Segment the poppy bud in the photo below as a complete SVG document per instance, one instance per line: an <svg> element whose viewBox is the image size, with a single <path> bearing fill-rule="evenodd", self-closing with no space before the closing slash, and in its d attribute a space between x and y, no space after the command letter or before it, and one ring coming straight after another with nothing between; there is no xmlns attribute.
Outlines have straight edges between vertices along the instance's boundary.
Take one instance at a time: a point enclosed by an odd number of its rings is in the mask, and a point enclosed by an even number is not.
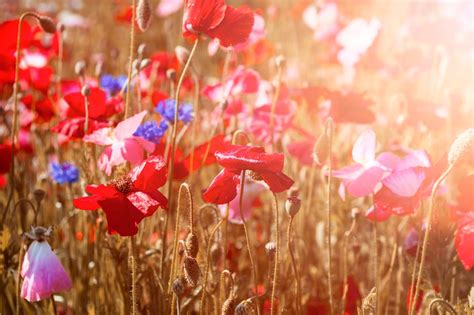
<svg viewBox="0 0 474 315"><path fill-rule="evenodd" d="M290 217L294 217L298 212L301 206L301 201L298 197L292 196L293 197L288 197L285 204L285 208L287 212L287 213Z"/></svg>
<svg viewBox="0 0 474 315"><path fill-rule="evenodd" d="M63 23L59 22L60 23L57 23L56 27L59 32L61 33L65 31L65 25Z"/></svg>
<svg viewBox="0 0 474 315"><path fill-rule="evenodd" d="M176 79L176 71L173 69L168 69L166 72L166 74L167 78L171 81L175 81Z"/></svg>
<svg viewBox="0 0 474 315"><path fill-rule="evenodd" d="M275 63L278 68L284 67L286 62L286 60L284 56L282 55L278 55L275 59Z"/></svg>
<svg viewBox="0 0 474 315"><path fill-rule="evenodd" d="M46 16L39 16L38 19L40 26L42 29L44 31L48 33L54 34L57 31L56 26L52 19Z"/></svg>
<svg viewBox="0 0 474 315"><path fill-rule="evenodd" d="M150 24L151 16L151 9L150 5L149 0L138 0L138 3L136 9L136 20L139 27L142 32L146 31L148 28Z"/></svg>
<svg viewBox="0 0 474 315"><path fill-rule="evenodd" d="M269 242L265 245L265 249L268 256L268 259L271 261L273 261L275 257L276 250L276 246L275 242Z"/></svg>
<svg viewBox="0 0 474 315"><path fill-rule="evenodd" d="M320 165L324 163L327 159L329 154L329 138L327 134L323 132L318 138L314 146L313 151L313 158L316 163Z"/></svg>
<svg viewBox="0 0 474 315"><path fill-rule="evenodd" d="M455 140L451 146L450 150L448 154L448 161L450 165L455 165L463 163L467 163L473 165L474 165L474 128L470 128L459 135Z"/></svg>
<svg viewBox="0 0 474 315"><path fill-rule="evenodd" d="M289 196L287 197L298 197L299 195L299 187L296 186L292 186L288 191L287 195Z"/></svg>
<svg viewBox="0 0 474 315"><path fill-rule="evenodd" d="M85 74L85 70L86 66L85 62L81 60L81 61L76 62L74 69L76 75L83 77Z"/></svg>
<svg viewBox="0 0 474 315"><path fill-rule="evenodd" d="M86 84L82 86L81 90L81 94L86 97L90 95L90 88L88 84Z"/></svg>
<svg viewBox="0 0 474 315"><path fill-rule="evenodd" d="M146 48L146 44L143 44L143 43L139 45L137 49L138 56L143 56L144 52Z"/></svg>
<svg viewBox="0 0 474 315"><path fill-rule="evenodd" d="M351 211L351 216L353 219L357 219L360 216L361 212L359 208L353 208Z"/></svg>
<svg viewBox="0 0 474 315"><path fill-rule="evenodd" d="M182 295L184 293L185 289L185 284L182 277L179 277L173 281L172 288L173 292L178 296Z"/></svg>
<svg viewBox="0 0 474 315"><path fill-rule="evenodd" d="M192 233L189 233L187 237L185 242L186 254L191 257L196 258L199 250L199 244L198 239L196 235Z"/></svg>
<svg viewBox="0 0 474 315"><path fill-rule="evenodd" d="M226 299L222 306L221 314L224 315L233 315L236 304L236 302L234 298L232 297L228 297L230 298Z"/></svg>
<svg viewBox="0 0 474 315"><path fill-rule="evenodd" d="M240 302L235 309L235 315L241 315L254 314L254 308L252 302L249 301L249 300L245 300L241 302Z"/></svg>
<svg viewBox="0 0 474 315"><path fill-rule="evenodd" d="M199 265L195 258L187 256L186 256L184 260L184 276L187 283L189 287L193 287L193 288L197 286L200 275L200 270Z"/></svg>
<svg viewBox="0 0 474 315"><path fill-rule="evenodd" d="M178 60L181 64L183 64L187 63L190 53L188 49L182 46L176 46L175 51L176 56Z"/></svg>
<svg viewBox="0 0 474 315"><path fill-rule="evenodd" d="M41 189L36 189L35 191L34 189L33 195L37 203L40 203L43 199L45 195L45 191Z"/></svg>

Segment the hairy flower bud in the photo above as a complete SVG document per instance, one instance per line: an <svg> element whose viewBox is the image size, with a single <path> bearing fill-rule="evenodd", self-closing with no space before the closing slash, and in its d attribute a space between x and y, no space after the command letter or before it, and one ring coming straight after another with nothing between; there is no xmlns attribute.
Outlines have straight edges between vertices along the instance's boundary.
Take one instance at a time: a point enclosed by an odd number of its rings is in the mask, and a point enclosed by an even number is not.
<svg viewBox="0 0 474 315"><path fill-rule="evenodd" d="M84 84L81 89L81 94L86 97L90 95L90 88L88 84Z"/></svg>
<svg viewBox="0 0 474 315"><path fill-rule="evenodd" d="M228 297L230 298L226 299L222 306L221 314L224 315L232 315L234 314L234 310L236 306L236 302L234 298L232 297Z"/></svg>
<svg viewBox="0 0 474 315"><path fill-rule="evenodd" d="M185 289L185 283L183 278L181 276L173 281L172 288L173 292L178 296L182 295L184 293Z"/></svg>
<svg viewBox="0 0 474 315"><path fill-rule="evenodd" d="M193 288L197 286L200 275L200 268L198 263L195 258L187 256L186 256L184 260L184 276L187 283L189 287L193 287Z"/></svg>
<svg viewBox="0 0 474 315"><path fill-rule="evenodd" d="M85 74L85 70L86 66L85 62L81 60L81 61L76 62L74 69L76 75L83 77Z"/></svg>
<svg viewBox="0 0 474 315"><path fill-rule="evenodd" d="M175 51L176 56L178 60L181 64L185 64L187 62L190 55L190 51L186 48L182 46L176 46Z"/></svg>
<svg viewBox="0 0 474 315"><path fill-rule="evenodd" d="M39 16L38 19L40 26L42 29L44 31L48 33L54 34L56 31L57 30L56 25L51 18L50 18L46 16Z"/></svg>
<svg viewBox="0 0 474 315"><path fill-rule="evenodd" d="M474 165L474 128L470 128L465 131L458 136L455 140L451 146L448 156L448 161L450 165L455 165L463 163Z"/></svg>
<svg viewBox="0 0 474 315"><path fill-rule="evenodd" d="M288 197L285 204L285 208L287 213L290 217L294 217L298 212L301 206L301 201L298 197L292 196L293 197Z"/></svg>
<svg viewBox="0 0 474 315"><path fill-rule="evenodd" d="M195 235L197 234L189 233L186 239L185 244L186 254L191 257L196 258L199 250L199 244L198 237Z"/></svg>
<svg viewBox="0 0 474 315"><path fill-rule="evenodd" d="M33 194L34 198L38 204L39 203L43 200L43 199L45 195L45 191L41 189L36 189L37 190L34 190Z"/></svg>
<svg viewBox="0 0 474 315"><path fill-rule="evenodd" d="M149 27L152 14L150 5L149 0L138 0L138 3L136 9L136 20L139 27L142 32L146 31Z"/></svg>

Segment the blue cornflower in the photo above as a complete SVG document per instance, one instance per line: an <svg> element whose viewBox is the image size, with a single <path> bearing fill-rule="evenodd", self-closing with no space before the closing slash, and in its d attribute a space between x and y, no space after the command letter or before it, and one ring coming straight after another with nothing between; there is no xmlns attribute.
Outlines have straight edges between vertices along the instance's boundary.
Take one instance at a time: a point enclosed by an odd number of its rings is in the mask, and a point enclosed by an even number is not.
<svg viewBox="0 0 474 315"><path fill-rule="evenodd" d="M168 99L166 100L160 101L156 107L155 111L161 115L165 119L172 124L174 122L175 102L173 99ZM178 120L182 121L183 123L188 124L193 118L193 109L192 105L188 103L185 103L180 105L178 112Z"/></svg>
<svg viewBox="0 0 474 315"><path fill-rule="evenodd" d="M115 94L119 92L121 92L120 91L127 80L127 76L123 75L115 76L107 74L105 74L100 77L100 86L106 90L111 94Z"/></svg>
<svg viewBox="0 0 474 315"><path fill-rule="evenodd" d="M133 135L136 136L141 137L151 142L158 144L167 130L168 129L168 125L165 121L161 121L160 125L157 122L153 121L148 121L140 125Z"/></svg>
<svg viewBox="0 0 474 315"><path fill-rule="evenodd" d="M50 174L52 178L57 184L73 183L79 180L79 169L74 165L70 163L63 163L52 162L50 165Z"/></svg>

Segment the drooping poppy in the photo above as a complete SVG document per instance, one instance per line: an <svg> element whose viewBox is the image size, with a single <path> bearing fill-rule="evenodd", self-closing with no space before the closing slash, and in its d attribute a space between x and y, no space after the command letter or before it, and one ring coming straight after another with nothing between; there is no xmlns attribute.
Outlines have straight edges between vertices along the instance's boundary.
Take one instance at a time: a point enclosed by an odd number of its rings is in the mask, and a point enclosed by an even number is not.
<svg viewBox="0 0 474 315"><path fill-rule="evenodd" d="M289 189L293 184L293 180L282 172L284 162L284 158L283 154L277 153L266 153L262 147L238 145L230 145L222 151L217 151L215 154L217 161L224 169L217 175L203 195L204 200L211 203L222 204L232 201L237 196L237 188L240 182L241 172L245 170L251 171L249 175L255 179L261 179L268 185L270 190L276 193Z"/></svg>
<svg viewBox="0 0 474 315"><path fill-rule="evenodd" d="M75 207L82 210L96 210L101 207L107 216L108 228L109 233L118 233L123 236L128 236L135 235L138 230L138 225L144 218L152 215L160 207L167 210L168 199L157 189L166 184L167 174L167 169L163 158L158 156L151 156L133 169L126 175L115 179L108 184L94 185L87 185L86 190L91 196L76 198L73 202Z"/></svg>

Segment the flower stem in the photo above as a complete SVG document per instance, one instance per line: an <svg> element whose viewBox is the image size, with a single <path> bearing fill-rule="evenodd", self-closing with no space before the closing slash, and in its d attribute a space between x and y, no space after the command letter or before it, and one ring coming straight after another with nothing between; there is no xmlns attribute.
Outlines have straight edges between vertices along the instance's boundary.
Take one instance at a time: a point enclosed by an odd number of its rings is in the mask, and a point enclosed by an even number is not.
<svg viewBox="0 0 474 315"><path fill-rule="evenodd" d="M282 67L280 64L277 69L277 73L276 88L275 93L272 100L271 110L270 117L270 125L269 123L271 140L272 150L275 151L274 134L274 118L276 107L280 93L282 74Z"/></svg>
<svg viewBox="0 0 474 315"><path fill-rule="evenodd" d="M255 294L258 296L258 281L256 268L252 254L249 234L245 218L243 212L243 198L244 194L245 176L245 170L242 170L240 178L240 189L239 208L241 219L242 220L245 234L247 248L250 260L253 277ZM258 314L260 314L259 302L257 297L256 301Z"/></svg>
<svg viewBox="0 0 474 315"><path fill-rule="evenodd" d="M206 293L208 276L209 272L210 264L210 260L211 248L212 240L215 234L221 225L225 220L226 219L221 219L216 225L211 232L207 245L206 258L206 265L204 275L204 280L202 288L202 292L200 306L200 314L203 314L205 298Z"/></svg>
<svg viewBox="0 0 474 315"><path fill-rule="evenodd" d="M133 315L137 314L137 310L136 291L136 263L134 253L134 245L135 239L134 241L134 236L131 236L129 240L129 268L131 275L131 314Z"/></svg>
<svg viewBox="0 0 474 315"><path fill-rule="evenodd" d="M292 266L295 276L296 281L295 282L295 288L296 306L296 310L298 314L301 314L301 302L300 291L301 293L300 280L299 273L297 267L292 247L292 225L294 218L293 216L290 216L287 232L287 242L288 250L291 260Z"/></svg>
<svg viewBox="0 0 474 315"><path fill-rule="evenodd" d="M25 243L23 239L21 240L20 247L19 258L17 275L16 284L16 315L20 315L20 290L21 274L21 270L23 262L25 249Z"/></svg>
<svg viewBox="0 0 474 315"><path fill-rule="evenodd" d="M328 279L328 285L330 308L330 314L333 314L334 303L333 299L332 276L332 254L331 235L332 231L331 226L332 204L331 192L332 180L332 157L333 127L333 123L331 118L329 118L326 123L326 132L328 133L329 141L329 145L328 152L329 150L328 163L328 172L327 195L327 216L326 220L327 234L327 238L328 254L327 258L328 262L328 271L327 275Z"/></svg>
<svg viewBox="0 0 474 315"><path fill-rule="evenodd" d="M279 219L278 202L277 197L275 193L273 193L275 204L274 210L275 226L275 240L276 238L275 247L275 256L273 277L273 281L271 297L271 313L272 315L276 313L275 305L275 301L276 289L278 284L279 262L279 248L280 244L279 231Z"/></svg>
<svg viewBox="0 0 474 315"><path fill-rule="evenodd" d="M421 253L421 257L419 270L415 288L415 292L414 297L412 301L412 306L410 314L413 315L415 311L416 307L415 305L418 298L419 290L423 273L425 262L430 233L432 222L435 195L442 181L446 178L453 168L455 164L450 164L446 170L436 181L433 186L430 198L429 210L428 215L428 220L425 235L422 246Z"/></svg>
<svg viewBox="0 0 474 315"><path fill-rule="evenodd" d="M131 85L134 55L135 47L134 49L135 43L135 24L136 4L136 0L132 0L132 13L130 33L130 41L129 62L128 69L127 84L126 99L125 103L124 116L125 120L129 115L131 93L130 88Z"/></svg>
<svg viewBox="0 0 474 315"><path fill-rule="evenodd" d="M176 139L178 118L179 100L179 95L184 78L188 68L189 68L192 58L195 52L198 45L199 40L196 39L187 61L179 78L175 93L175 109L174 122L172 128L172 132L170 150L171 158L166 160L169 161L168 186L168 201L169 203L168 212L165 218L163 233L162 252L160 263L160 276L163 272L164 262L166 254L166 246L169 215L173 209L172 188L174 167L174 163L176 148L175 149Z"/></svg>

